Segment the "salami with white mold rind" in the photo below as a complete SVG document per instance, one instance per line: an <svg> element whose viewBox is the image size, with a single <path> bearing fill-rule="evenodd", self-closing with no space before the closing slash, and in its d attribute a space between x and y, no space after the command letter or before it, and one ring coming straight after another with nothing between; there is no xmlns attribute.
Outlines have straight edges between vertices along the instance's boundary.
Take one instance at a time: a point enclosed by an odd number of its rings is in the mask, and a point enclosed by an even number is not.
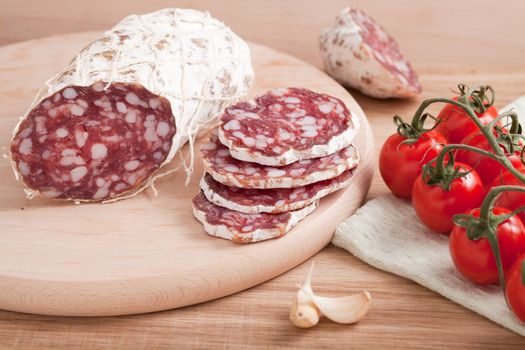
<svg viewBox="0 0 525 350"><path fill-rule="evenodd" d="M242 102L227 108L220 118L219 137L222 143L230 149L232 157L241 160L271 166L283 166L301 160L326 156L336 152L350 145L359 128L359 119L354 117L342 101L334 97L301 88L278 88L270 91L252 101Z"/></svg>
<svg viewBox="0 0 525 350"><path fill-rule="evenodd" d="M201 151L205 170L217 181L228 186L247 188L286 188L299 187L338 176L345 171L353 168L358 164L359 158L357 149L352 145L326 157L302 160L282 167L273 167L241 161L232 157L228 148L219 141L216 134L212 134L210 141L201 145Z"/></svg>
<svg viewBox="0 0 525 350"><path fill-rule="evenodd" d="M319 38L320 50L326 71L338 81L344 85L355 88L367 95L379 98L402 97L414 97L423 91L417 75L406 58L400 52L396 41L376 22L361 10L347 7L342 10L337 17L333 26L324 30Z"/></svg>
<svg viewBox="0 0 525 350"><path fill-rule="evenodd" d="M129 197L147 186L158 169L171 161L177 152L187 140L192 140L202 126L220 114L226 106L244 97L253 83L253 72L249 47L227 27L207 13L191 10L167 8L150 14L129 16L80 51L73 60L39 91L34 101L15 129L10 151L14 173L28 188L28 196L41 195L46 197L79 201L99 201Z"/></svg>
<svg viewBox="0 0 525 350"><path fill-rule="evenodd" d="M248 214L235 211L215 205L207 200L204 194L201 191L193 200L193 213L195 217L204 227L205 232L209 235L222 238L233 241L237 243L251 243L281 237L291 230L298 222L314 211L317 206L317 202L313 203L306 207L299 210L277 214L258 213L260 214Z"/></svg>
<svg viewBox="0 0 525 350"><path fill-rule="evenodd" d="M353 168L334 178L295 188L263 189L246 189L235 187L226 186L214 180L211 175L205 174L200 182L201 190L209 201L217 205L233 210L250 214L261 213L279 213L301 209L336 191L349 185L357 168Z"/></svg>

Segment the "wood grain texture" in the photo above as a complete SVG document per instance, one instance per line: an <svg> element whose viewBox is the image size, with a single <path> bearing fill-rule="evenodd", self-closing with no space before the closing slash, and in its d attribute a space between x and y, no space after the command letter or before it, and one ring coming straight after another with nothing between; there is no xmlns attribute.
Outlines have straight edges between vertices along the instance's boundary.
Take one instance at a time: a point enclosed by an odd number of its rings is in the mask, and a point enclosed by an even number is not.
<svg viewBox="0 0 525 350"><path fill-rule="evenodd" d="M0 246L0 308L22 312L68 316L105 316L159 311L203 302L240 291L279 275L315 254L330 242L335 227L358 208L366 196L372 178L374 144L370 127L361 109L345 89L319 70L293 57L259 45L251 45L256 81L250 95L255 96L277 87L304 86L341 98L363 126L354 141L362 159L350 186L323 199L317 209L281 239L246 245L240 245L205 235L201 224L192 217L191 199L200 191L198 183L203 172L200 152L196 153L195 170L189 186L184 186L186 175L182 170L157 182L158 197L154 198L147 191L131 199L105 205L99 203L78 205L39 198L26 200L20 183L16 183L8 162L0 164L0 200L3 209L0 213L0 231L4 232ZM0 105L10 106L0 112L0 144L9 144L11 131L39 86L76 54L79 45L89 43L96 34L87 32L33 40L0 48L0 70L11 82L0 87ZM168 168L180 167L179 157ZM21 101L16 105L10 95ZM28 80L16 80L24 74ZM208 138L202 137L197 146Z"/></svg>
<svg viewBox="0 0 525 350"><path fill-rule="evenodd" d="M208 0L112 0L71 1L67 0L0 0L0 45L54 34L94 30L105 30L130 13L144 13L165 7L194 8L210 12L216 17L222 20L244 39L259 43L291 54L319 67L321 62L317 48L317 39L321 29L332 24L339 10L350 5L364 9L384 26L398 41L406 55L416 64L436 63L451 64L479 61L489 64L521 64L525 53L525 45L518 45L515 40L523 30L523 2L519 0L501 0L496 3L490 0L468 1L446 0L435 1L405 0L352 0L307 1L301 0L268 0L264 1L228 0L224 1Z"/></svg>
<svg viewBox="0 0 525 350"><path fill-rule="evenodd" d="M525 349L524 339L412 282L372 268L340 249L329 246L315 256L314 288L325 295L343 295L348 291L367 288L373 295L373 306L368 316L359 325L343 326L324 321L311 330L297 330L287 320L288 310L297 282L301 282L309 267L306 263L270 281L238 294L191 307L146 315L89 319L39 316L0 311L0 348L65 348L101 349L106 348L250 348L412 349ZM497 87L497 105L502 106L516 97L525 94L525 69L523 65L525 28L520 21L525 9L523 1L502 0L495 4L489 1L422 1L416 0L376 1L355 0L351 3L361 7L383 23L395 36L420 73L425 91L422 98L449 95L449 89L459 82L485 81ZM36 1L0 0L0 41L11 42L58 33L92 29L104 29L132 10L179 4L210 10L247 38L294 54L314 64L320 63L315 39L319 28L330 23L339 8L348 5L348 1L330 0L318 2L268 0L263 2L232 0L225 2L198 0L185 2L161 0L139 1ZM396 113L409 118L420 101L377 101L352 92L366 112L373 129L377 148L394 129L390 119ZM387 191L376 170L368 197L375 197ZM0 81L5 82L4 75L0 72Z"/></svg>
<svg viewBox="0 0 525 350"><path fill-rule="evenodd" d="M307 262L269 282L238 294L192 307L144 315L101 318L75 318L40 316L0 311L0 348L41 349L61 348L66 349L145 349L329 349L523 349L525 342L522 338L465 309L461 308L440 296L404 279L375 269L356 259L343 250L330 246L315 256L316 268L313 279L313 289L321 295L339 296L366 288L374 296L371 311L360 323L353 325L338 325L324 319L314 328L306 330L296 328L288 320L289 305L296 290L295 283L302 282L311 262Z"/></svg>

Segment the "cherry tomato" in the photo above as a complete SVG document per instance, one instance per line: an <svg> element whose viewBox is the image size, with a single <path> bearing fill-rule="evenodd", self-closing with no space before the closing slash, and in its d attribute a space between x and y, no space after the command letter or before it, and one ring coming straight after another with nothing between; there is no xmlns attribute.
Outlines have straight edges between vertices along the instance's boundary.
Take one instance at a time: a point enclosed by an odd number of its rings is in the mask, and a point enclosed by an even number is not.
<svg viewBox="0 0 525 350"><path fill-rule="evenodd" d="M494 179L503 172L506 168L497 161L488 157L479 154L471 151L459 150L456 154L456 160L474 167L483 182L485 186L490 186ZM460 143L468 145L493 153L494 152L485 136L478 130L464 138ZM518 155L509 155L508 157L515 167L523 167Z"/></svg>
<svg viewBox="0 0 525 350"><path fill-rule="evenodd" d="M505 289L507 300L511 309L516 316L523 322L525 322L525 284L523 278L525 271L525 254L523 254L515 261L509 272L507 276L506 291Z"/></svg>
<svg viewBox="0 0 525 350"><path fill-rule="evenodd" d="M492 284L498 282L498 272L495 258L487 238L481 238L478 240L470 240L464 227L454 225L450 237L449 244L449 248L452 259L457 269L466 277L475 283L480 284ZM513 216L504 221L498 226L496 231L503 268L505 272L509 270L514 262L520 254L525 253L525 227L518 216ZM493 213L497 215L507 214L511 212L509 209L497 207L493 209ZM480 209L476 209L471 212L475 217L479 217Z"/></svg>
<svg viewBox="0 0 525 350"><path fill-rule="evenodd" d="M498 206L507 208L511 210L515 210L524 205L525 205L525 193L521 192L511 191L501 193L496 201L496 205ZM525 186L520 180L506 169L502 173L495 178L490 187L494 187L503 185L520 186ZM519 164L515 164L516 169L521 173L525 175L525 168L520 160ZM525 222L525 212L517 213L521 220Z"/></svg>
<svg viewBox="0 0 525 350"><path fill-rule="evenodd" d="M447 140L449 144L459 143L467 136L475 132L479 132L479 129L475 123L470 118L463 109L458 106L447 103L439 113L437 118L440 122L435 130L439 131ZM495 107L491 106L483 113L476 113L482 124L487 125L497 117L498 113ZM458 101L457 97L451 99Z"/></svg>
<svg viewBox="0 0 525 350"><path fill-rule="evenodd" d="M448 233L453 227L452 217L457 214L461 214L480 206L485 194L482 182L477 172L467 165L457 162L453 165L456 170L458 167L465 172L470 171L467 175L452 180L449 190L444 189L438 185L428 185L422 176L417 177L413 187L412 198L414 208L418 216L425 225L431 229L439 233Z"/></svg>
<svg viewBox="0 0 525 350"><path fill-rule="evenodd" d="M404 198L410 198L412 193L412 188L415 180L421 170L422 166L436 157L446 142L445 138L437 132L433 130L428 132L421 134L416 142L409 144L400 144L407 139L397 133L392 135L386 140L381 149L379 159L379 166L380 172L384 181L390 190L397 196Z"/></svg>

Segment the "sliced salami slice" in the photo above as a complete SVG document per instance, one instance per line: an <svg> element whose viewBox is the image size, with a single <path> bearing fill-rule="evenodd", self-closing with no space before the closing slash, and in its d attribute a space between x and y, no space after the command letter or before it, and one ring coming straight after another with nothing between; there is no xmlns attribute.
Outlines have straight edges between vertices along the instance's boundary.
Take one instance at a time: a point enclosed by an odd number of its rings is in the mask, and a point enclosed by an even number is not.
<svg viewBox="0 0 525 350"><path fill-rule="evenodd" d="M300 210L278 214L268 214L264 213L256 214L248 214L235 211L215 205L207 200L204 194L201 191L193 200L193 213L196 219L202 223L207 234L226 239L231 240L237 243L251 243L265 240L280 237L288 232L301 220L314 211L317 206L317 201Z"/></svg>
<svg viewBox="0 0 525 350"><path fill-rule="evenodd" d="M201 179L200 184L201 190L209 201L217 205L233 210L245 213L253 214L258 213L279 213L301 209L336 191L348 185L352 180L353 175L357 168L353 168L344 172L340 175L334 178L295 188L263 189L246 189L235 187L226 186L214 180L211 175L207 174Z"/></svg>
<svg viewBox="0 0 525 350"><path fill-rule="evenodd" d="M283 166L301 160L326 156L334 153L350 145L359 127L358 118L353 117L343 102L337 98L300 88L283 88L272 90L252 101L239 103L226 109L221 118L222 123L219 129L219 137L222 143L229 148L232 156L237 159L270 166Z"/></svg>
<svg viewBox="0 0 525 350"><path fill-rule="evenodd" d="M401 54L397 42L376 22L361 10L347 7L342 10L337 17L334 26L324 30L320 37L320 49L326 71L333 77L344 85L359 89L362 93L378 98L401 97L411 97L419 94L422 90L417 75L406 58Z"/></svg>
<svg viewBox="0 0 525 350"><path fill-rule="evenodd" d="M285 188L298 187L335 177L356 166L359 160L356 148L351 145L331 155L320 158L302 160L282 167L272 167L241 161L232 157L228 148L219 141L217 136L213 134L209 142L202 145L201 149L205 170L217 181L228 186L265 189L270 188Z"/></svg>

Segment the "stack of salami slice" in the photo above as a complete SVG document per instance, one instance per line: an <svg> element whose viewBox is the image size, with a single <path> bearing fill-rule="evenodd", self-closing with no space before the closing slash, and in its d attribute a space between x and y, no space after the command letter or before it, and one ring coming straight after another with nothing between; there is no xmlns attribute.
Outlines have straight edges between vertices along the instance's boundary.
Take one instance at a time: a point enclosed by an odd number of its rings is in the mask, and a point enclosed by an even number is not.
<svg viewBox="0 0 525 350"><path fill-rule="evenodd" d="M282 236L290 230L302 219L314 211L321 198L348 185L352 178L359 160L357 149L351 143L359 128L358 119L352 116L342 101L330 96L299 88L275 89L251 101L239 103L228 108L221 117L221 125L213 132L209 141L201 146L205 173L200 183L201 191L193 200L193 214L203 225L208 234L243 243L255 242Z"/></svg>

